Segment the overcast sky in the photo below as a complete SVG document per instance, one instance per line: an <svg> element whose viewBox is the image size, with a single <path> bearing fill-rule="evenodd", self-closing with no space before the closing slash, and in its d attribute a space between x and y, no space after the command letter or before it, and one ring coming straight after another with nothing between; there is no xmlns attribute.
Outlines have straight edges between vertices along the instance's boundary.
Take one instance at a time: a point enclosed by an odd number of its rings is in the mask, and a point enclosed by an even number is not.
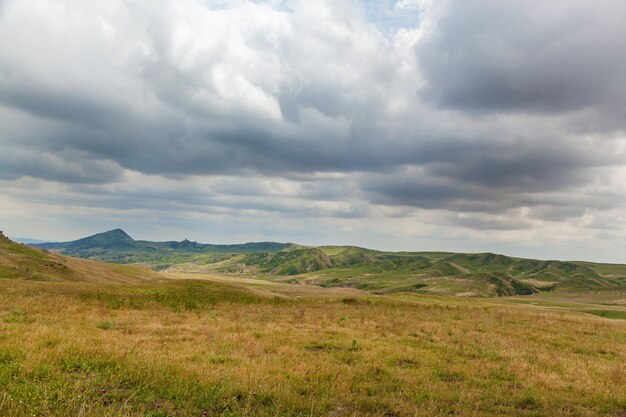
<svg viewBox="0 0 626 417"><path fill-rule="evenodd" d="M64 241L119 227L138 239L231 243L266 240L316 244L348 244L391 250L486 251L541 258L626 262L626 3L622 0L442 0L290 0L246 1L206 0L0 0L0 228L9 235Z"/></svg>

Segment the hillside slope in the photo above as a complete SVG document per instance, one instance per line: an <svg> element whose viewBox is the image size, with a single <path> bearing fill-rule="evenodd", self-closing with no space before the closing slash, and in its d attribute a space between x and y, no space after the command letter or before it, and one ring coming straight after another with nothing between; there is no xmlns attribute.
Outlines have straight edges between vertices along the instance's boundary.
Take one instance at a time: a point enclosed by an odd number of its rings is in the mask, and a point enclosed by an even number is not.
<svg viewBox="0 0 626 417"><path fill-rule="evenodd" d="M157 273L151 270L131 265L118 265L68 257L50 253L21 244L13 242L0 231L0 278L19 279L42 281L71 281L109 283L113 282L124 283L136 283L151 280L160 279Z"/></svg>
<svg viewBox="0 0 626 417"><path fill-rule="evenodd" d="M503 255L489 253L471 254L431 253L388 253L353 247L332 247L329 251L324 247L287 250L272 254L252 254L243 259L246 266L256 265L260 273L265 273L279 280L314 284L326 287L352 287L380 294L395 292L429 292L444 295L479 296L502 296L527 295L550 291L597 291L626 289L624 275L602 273L600 268L596 268L581 262L546 261L508 257ZM226 263L221 263L223 270L237 270ZM621 268L613 267L612 272L626 272L626 265ZM238 260L232 257L231 263Z"/></svg>

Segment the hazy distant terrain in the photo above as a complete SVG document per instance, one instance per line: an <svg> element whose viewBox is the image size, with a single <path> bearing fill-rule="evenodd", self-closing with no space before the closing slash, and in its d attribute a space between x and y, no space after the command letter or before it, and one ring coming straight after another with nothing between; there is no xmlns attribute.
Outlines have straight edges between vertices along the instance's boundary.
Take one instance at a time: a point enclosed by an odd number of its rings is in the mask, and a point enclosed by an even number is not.
<svg viewBox="0 0 626 417"><path fill-rule="evenodd" d="M18 243L31 244L37 244L46 243L49 241L45 240L35 239L30 238L18 237L11 237L11 240Z"/></svg>

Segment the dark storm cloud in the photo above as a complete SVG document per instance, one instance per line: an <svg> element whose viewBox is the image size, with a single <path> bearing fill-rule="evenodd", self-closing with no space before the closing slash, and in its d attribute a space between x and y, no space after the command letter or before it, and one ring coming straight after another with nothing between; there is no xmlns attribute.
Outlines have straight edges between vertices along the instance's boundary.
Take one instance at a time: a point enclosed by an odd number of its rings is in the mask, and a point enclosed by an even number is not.
<svg viewBox="0 0 626 417"><path fill-rule="evenodd" d="M421 92L422 96L443 106L475 112L482 111L561 112L589 107L600 107L607 111L624 110L626 83L623 75L626 71L626 26L622 23L626 12L626 3L620 0L606 0L593 3L583 0L562 0L547 2L539 0L517 1L479 0L475 1L451 0L437 23L437 29L418 45L417 53L427 84Z"/></svg>
<svg viewBox="0 0 626 417"><path fill-rule="evenodd" d="M520 230L527 229L533 226L531 222L524 219L511 220L511 218L507 216L494 216L490 214L472 213L468 215L458 216L449 219L450 223L463 227L476 230L495 230L499 231Z"/></svg>
<svg viewBox="0 0 626 417"><path fill-rule="evenodd" d="M489 212L494 213L507 210L513 202L507 200L505 195L499 194L491 190L480 186L466 185L445 179L425 176L421 173L411 175L405 171L394 175L386 175L365 177L360 184L366 197L374 204L408 206L429 209L438 209L462 212Z"/></svg>
<svg viewBox="0 0 626 417"><path fill-rule="evenodd" d="M409 206L427 209L441 209L460 212L504 213L513 208L543 206L542 210L534 210L528 215L538 218L545 212L547 220L555 219L562 209L562 219L572 217L572 213L584 214L586 209L606 210L624 203L624 196L617 193L595 193L591 191L598 181L610 181L605 177L624 162L624 151L607 154L606 150L589 143L554 138L551 142L527 140L510 142L504 146L485 147L478 152L455 146L455 142L441 142L427 146L429 158L424 159L416 158L419 163L386 173L372 173L361 176L358 182L366 197L375 204Z"/></svg>
<svg viewBox="0 0 626 417"><path fill-rule="evenodd" d="M432 177L442 177L454 179L457 183L475 184L496 189L504 188L525 191L543 191L583 185L589 180L589 170L595 166L601 166L606 164L610 161L594 161L592 155L581 155L581 150L574 148L554 149L550 146L535 149L520 149L516 152L499 154L487 152L481 155L470 155L465 160L453 161L432 164L427 167L427 173Z"/></svg>

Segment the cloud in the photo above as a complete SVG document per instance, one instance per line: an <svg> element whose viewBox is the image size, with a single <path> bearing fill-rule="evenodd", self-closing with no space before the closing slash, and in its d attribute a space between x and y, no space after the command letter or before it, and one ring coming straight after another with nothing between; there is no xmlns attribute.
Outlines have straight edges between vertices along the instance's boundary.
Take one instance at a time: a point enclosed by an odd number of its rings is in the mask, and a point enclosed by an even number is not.
<svg viewBox="0 0 626 417"><path fill-rule="evenodd" d="M378 162L366 149L349 162L347 151L368 139L353 136L362 126L352 126L378 113L375 102L385 100L386 86L393 82L394 64L383 59L393 51L378 32L365 22L349 20L358 9L343 1L341 8L322 3L298 2L291 11L264 3L243 2L213 10L200 1L181 4L162 1L159 9L114 2L108 5L64 7L64 1L43 2L11 2L0 29L7 38L17 31L18 45L8 44L0 50L0 95L3 106L59 123L66 129L52 140L40 136L39 148L69 146L103 159L113 159L129 169L150 173L195 174L253 169L260 171L275 169L299 171L333 170L347 165L362 168ZM38 50L38 65L25 50Z"/></svg>
<svg viewBox="0 0 626 417"><path fill-rule="evenodd" d="M55 207L82 213L140 213L176 226L194 229L188 219L199 218L223 229L241 229L237 216L264 219L264 230L289 218L289 233L314 234L313 229L341 233L342 239L366 246L345 236L365 238L360 230L370 230L374 240L392 245L395 237L433 240L438 233L458 237L459 242L521 238L532 243L548 223L563 240L571 239L566 225L595 240L601 219L625 207L626 91L626 35L620 21L625 5L615 0L592 6L585 2L491 1L328 1L117 1L89 4L68 0L8 0L0 13L0 68L0 180L11 206L42 207L42 215Z"/></svg>

